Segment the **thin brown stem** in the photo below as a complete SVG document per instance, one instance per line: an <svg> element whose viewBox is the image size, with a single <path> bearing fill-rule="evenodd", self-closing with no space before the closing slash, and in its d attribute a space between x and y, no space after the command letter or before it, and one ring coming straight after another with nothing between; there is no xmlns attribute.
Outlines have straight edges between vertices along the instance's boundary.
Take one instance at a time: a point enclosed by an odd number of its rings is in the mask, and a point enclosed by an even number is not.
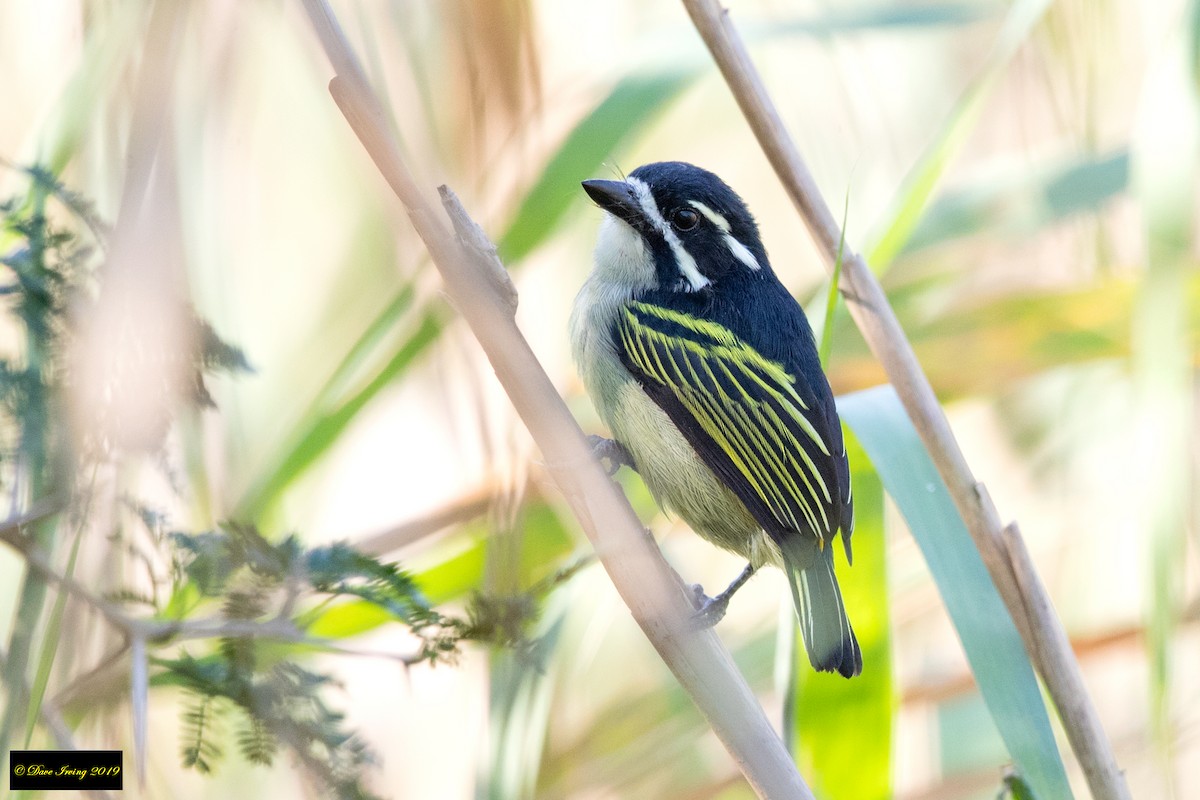
<svg viewBox="0 0 1200 800"><path fill-rule="evenodd" d="M442 188L443 213L423 196L402 158L379 99L371 90L329 7L321 0L305 0L304 5L337 75L329 84L332 95L387 183L396 194L443 277L446 292L476 336L514 406L542 452L549 473L570 504L614 584L642 630L697 705L760 797L812 799L776 731L713 631L689 631L691 606L679 581L647 536L631 507L592 456L587 441L514 322L515 294L491 243L448 189ZM446 227L446 214L454 226Z"/></svg>
<svg viewBox="0 0 1200 800"><path fill-rule="evenodd" d="M1094 797L1109 800L1128 800L1130 793L1083 680L1082 674L1047 592L1030 563L1015 525L1007 532L984 487L974 477L927 378L880 285L860 254L847 247L843 253L840 287L853 318L887 374L948 489L1056 707ZM771 99L740 38L718 0L682 0L760 144L832 270L838 255L841 230Z"/></svg>

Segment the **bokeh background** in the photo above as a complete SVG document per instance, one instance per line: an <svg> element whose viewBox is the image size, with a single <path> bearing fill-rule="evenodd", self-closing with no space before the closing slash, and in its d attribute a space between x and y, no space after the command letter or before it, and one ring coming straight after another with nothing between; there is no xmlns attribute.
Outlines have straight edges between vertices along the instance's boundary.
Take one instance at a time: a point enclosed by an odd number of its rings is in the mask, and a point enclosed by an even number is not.
<svg viewBox="0 0 1200 800"><path fill-rule="evenodd" d="M731 0L728 5L823 192L881 278L965 449L1004 517L1017 519L1068 631L1135 797L1186 798L1200 794L1200 706L1197 543L1198 164L1200 160L1200 4L1193 0L846 2ZM182 292L255 371L208 381L217 409L180 415L161 453L122 456L98 472L79 576L101 590L140 584L146 571L134 548L117 545L123 497L138 496L190 531L233 519L315 543L346 539L411 570L431 601L457 609L475 592L499 596L523 592L589 552L478 348L443 296L425 250L325 90L332 73L298 2L215 0L193 4L0 0L0 184L0 197L21 196L29 177L10 165L45 165L115 227L108 265L124 258L136 309ZM824 267L678 2L524 0L336 1L332 5L365 64L422 186L450 185L498 244L520 292L519 324L586 431L601 430L570 362L565 330L572 299L587 272L599 211L585 202L577 183L665 159L689 160L721 174L755 210L772 263L821 328L828 280ZM541 599L537 667L495 648L466 645L456 663L406 668L387 656L413 646L400 627L376 621L346 643L368 655L312 655L312 662L342 682L329 697L379 756L368 785L395 798L746 798L754 795L635 626L598 565L590 564ZM819 764L804 769L824 797L996 798L1008 761L921 554L890 502L859 513L879 526L876 567L854 566L879 580L855 590L887 597L882 638L891 729L838 740L859 771L822 783ZM297 797L313 790L286 756L264 769L231 755L208 777L180 767L179 694L167 687L150 693L147 785L126 779L127 797ZM69 719L79 746L132 749L127 662L83 700L61 696L96 653L94 617L69 605L47 697L76 702ZM772 718L779 718L787 669L776 640L790 613L781 574L756 576L719 629ZM620 480L680 574L713 588L742 566L659 513L635 475ZM832 321L831 384L841 394L885 381L842 308ZM0 604L0 631L9 636L22 561L0 553ZM140 180L155 211L149 224L121 227L123 203ZM804 719L800 739L822 737L819 715ZM1078 797L1087 793L1066 745L1063 753ZM0 334L7 352L21 348L11 319Z"/></svg>

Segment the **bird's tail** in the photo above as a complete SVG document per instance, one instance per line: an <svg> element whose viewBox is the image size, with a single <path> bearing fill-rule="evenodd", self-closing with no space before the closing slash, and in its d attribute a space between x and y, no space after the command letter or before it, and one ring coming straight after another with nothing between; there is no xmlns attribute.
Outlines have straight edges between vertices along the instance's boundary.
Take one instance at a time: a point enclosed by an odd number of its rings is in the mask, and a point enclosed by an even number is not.
<svg viewBox="0 0 1200 800"><path fill-rule="evenodd" d="M815 670L839 673L848 678L858 675L862 669L861 650L847 616L833 566L832 547L821 549L807 537L792 535L784 537L781 547L784 563L809 660Z"/></svg>

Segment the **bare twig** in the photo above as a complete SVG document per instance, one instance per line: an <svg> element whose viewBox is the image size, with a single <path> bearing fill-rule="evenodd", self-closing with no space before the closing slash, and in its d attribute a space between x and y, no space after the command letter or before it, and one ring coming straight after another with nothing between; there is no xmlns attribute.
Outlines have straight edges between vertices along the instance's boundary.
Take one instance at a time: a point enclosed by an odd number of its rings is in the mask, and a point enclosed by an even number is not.
<svg viewBox="0 0 1200 800"><path fill-rule="evenodd" d="M377 167L399 199L441 273L448 294L474 332L517 411L540 448L550 474L570 504L617 589L643 631L708 720L757 793L764 798L812 798L785 748L714 631L690 631L687 622L692 610L677 576L667 565L628 504L590 452L586 440L517 327L513 316L515 295L505 288L508 278L490 243L448 189L441 192L454 232L423 195L403 161L379 100L370 88L330 9L323 0L305 0L304 5L337 75L330 83L330 92Z"/></svg>
<svg viewBox="0 0 1200 800"><path fill-rule="evenodd" d="M393 552L449 527L470 521L484 515L495 501L496 491L488 487L481 487L443 507L417 518L412 519L388 529L365 537L355 542L355 547L363 552L377 557Z"/></svg>
<svg viewBox="0 0 1200 800"><path fill-rule="evenodd" d="M144 789L146 781L147 752L146 747L149 681L148 676L148 657L146 649L146 641L143 637L134 635L131 640L131 662L130 679L131 705L133 721L135 770L139 788Z"/></svg>
<svg viewBox="0 0 1200 800"><path fill-rule="evenodd" d="M843 255L840 286L852 315L877 359L884 367L952 497L1062 719L1069 740L1095 798L1123 800L1131 796L1085 686L1080 669L1043 584L1029 562L1014 526L1006 538L1000 518L985 490L972 473L928 381L878 282L860 254L847 249ZM718 0L682 0L768 158L830 265L836 263L841 231L764 86L740 38Z"/></svg>

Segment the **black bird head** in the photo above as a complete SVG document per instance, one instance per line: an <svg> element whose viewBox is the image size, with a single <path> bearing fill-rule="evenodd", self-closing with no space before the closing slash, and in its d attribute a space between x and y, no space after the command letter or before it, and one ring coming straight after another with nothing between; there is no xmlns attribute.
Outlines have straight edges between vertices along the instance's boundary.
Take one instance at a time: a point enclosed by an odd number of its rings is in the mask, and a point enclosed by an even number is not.
<svg viewBox="0 0 1200 800"><path fill-rule="evenodd" d="M593 201L612 216L604 222L596 251L596 266L612 281L628 283L632 289L663 289L696 293L711 288L731 275L770 274L770 268L754 219L740 197L714 173L684 162L660 162L644 165L633 171L624 181L588 180L581 184Z"/></svg>

